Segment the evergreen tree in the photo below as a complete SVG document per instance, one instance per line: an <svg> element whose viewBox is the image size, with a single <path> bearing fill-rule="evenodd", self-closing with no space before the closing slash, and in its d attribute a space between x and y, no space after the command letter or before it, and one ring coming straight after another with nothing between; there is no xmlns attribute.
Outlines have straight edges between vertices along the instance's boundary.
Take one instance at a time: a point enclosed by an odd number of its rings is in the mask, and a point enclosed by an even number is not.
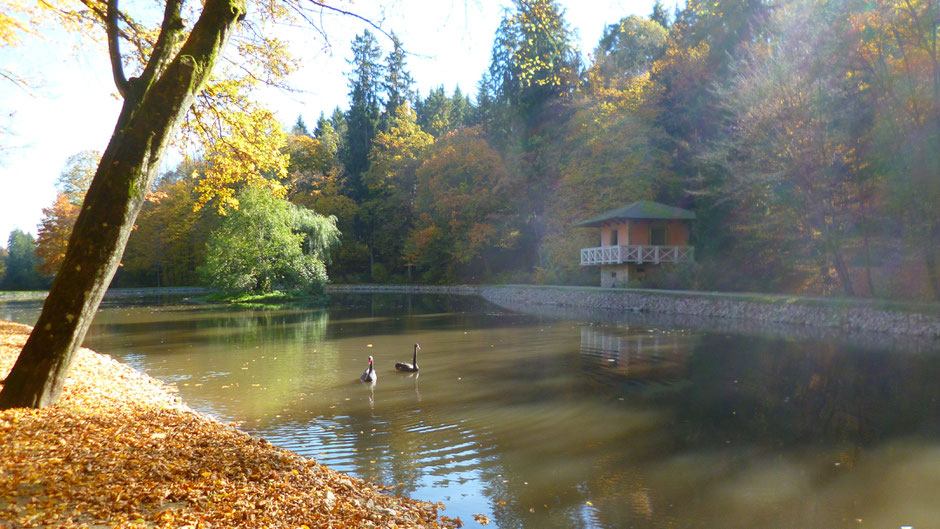
<svg viewBox="0 0 940 529"><path fill-rule="evenodd" d="M368 157L372 141L375 136L379 119L381 81L385 69L380 62L381 51L373 34L366 29L362 34L355 37L352 44L353 59L349 62L354 67L349 81L351 102L346 118L347 131L341 158L347 171L347 179L348 193L355 199L362 199L365 195L365 189L360 180L362 173L368 169L369 162Z"/></svg>
<svg viewBox="0 0 940 529"><path fill-rule="evenodd" d="M4 290L37 290L45 288L49 285L38 271L39 259L35 256L36 242L33 236L18 229L14 229L9 236L7 246L6 271L0 286Z"/></svg>
<svg viewBox="0 0 940 529"><path fill-rule="evenodd" d="M304 121L302 115L298 115L297 120L291 131L292 135L304 135L309 136L310 134Z"/></svg>
<svg viewBox="0 0 940 529"><path fill-rule="evenodd" d="M461 91L459 86L456 86L453 94L451 98L450 109L450 121L453 129L461 128L469 125L473 111L472 104L468 96L464 96Z"/></svg>
<svg viewBox="0 0 940 529"><path fill-rule="evenodd" d="M670 24L669 13L665 8L661 0L654 0L653 9L649 17L653 21L659 23L664 28L668 29Z"/></svg>
<svg viewBox="0 0 940 529"><path fill-rule="evenodd" d="M489 125L493 118L494 110L494 99L492 95L491 79L488 73L484 73L481 79L477 84L476 104L475 104L468 124L475 126L480 126L485 133L489 133Z"/></svg>
<svg viewBox="0 0 940 529"><path fill-rule="evenodd" d="M386 96L383 130L387 130L396 115L396 111L398 107L414 98L414 93L412 87L415 82L406 68L406 55L399 38L392 32L393 49L386 59L385 76L383 86Z"/></svg>
<svg viewBox="0 0 940 529"><path fill-rule="evenodd" d="M6 264L8 257L8 251L4 248L0 247L0 285L4 284L3 283L6 271Z"/></svg>
<svg viewBox="0 0 940 529"><path fill-rule="evenodd" d="M345 151L345 144L348 128L346 117L346 113L338 106L333 110L329 122L336 134L337 155Z"/></svg>
<svg viewBox="0 0 940 529"><path fill-rule="evenodd" d="M580 70L579 53L572 43L573 35L563 17L562 11L555 0L514 0L515 12L509 13L503 18L497 31L493 48L490 72L495 89L495 94L499 103L512 108L526 121L532 121L550 100L568 97L578 85Z"/></svg>
<svg viewBox="0 0 940 529"><path fill-rule="evenodd" d="M429 133L436 138L453 129L453 125L451 121L451 105L452 101L446 96L443 85L437 88L430 90L427 98L422 101L418 104L416 109L418 124L423 130Z"/></svg>

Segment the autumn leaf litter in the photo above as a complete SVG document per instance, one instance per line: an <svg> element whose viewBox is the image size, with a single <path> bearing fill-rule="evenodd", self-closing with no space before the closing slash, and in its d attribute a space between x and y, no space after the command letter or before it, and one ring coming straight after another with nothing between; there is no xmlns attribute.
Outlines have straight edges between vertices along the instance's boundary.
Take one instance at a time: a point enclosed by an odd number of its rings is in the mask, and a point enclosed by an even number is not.
<svg viewBox="0 0 940 529"><path fill-rule="evenodd" d="M185 407L170 387L104 355L83 348L77 352L60 402L42 410L19 409L0 411L0 527L281 527L298 528L417 527L440 528L461 527L461 520L438 514L444 506L390 495L385 488L342 474ZM7 375L32 328L0 320L0 378Z"/></svg>

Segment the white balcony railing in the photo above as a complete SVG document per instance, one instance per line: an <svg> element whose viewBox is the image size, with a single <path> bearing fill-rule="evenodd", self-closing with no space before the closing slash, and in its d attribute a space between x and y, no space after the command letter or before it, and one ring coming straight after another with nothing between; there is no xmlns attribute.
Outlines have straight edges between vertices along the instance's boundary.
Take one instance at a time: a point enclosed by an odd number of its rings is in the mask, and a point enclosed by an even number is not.
<svg viewBox="0 0 940 529"><path fill-rule="evenodd" d="M635 263L640 264L647 263L651 264L693 262L693 246L665 246L629 245L627 246L606 246L581 249L580 258L580 264L584 266L610 264Z"/></svg>

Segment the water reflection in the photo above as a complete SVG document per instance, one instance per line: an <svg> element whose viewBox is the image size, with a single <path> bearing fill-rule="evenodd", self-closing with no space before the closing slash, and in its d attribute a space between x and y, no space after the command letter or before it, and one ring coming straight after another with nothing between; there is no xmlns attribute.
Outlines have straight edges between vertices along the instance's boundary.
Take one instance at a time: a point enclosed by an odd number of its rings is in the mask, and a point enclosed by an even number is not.
<svg viewBox="0 0 940 529"><path fill-rule="evenodd" d="M240 420L243 429L346 472L394 486L395 492L448 503L447 513L474 527L472 514L485 514L501 528L748 527L928 527L940 517L940 416L940 351L918 345L916 351L814 336L794 338L775 331L767 336L624 318L588 320L510 312L469 297L386 295L335 296L329 308L292 306L263 311L186 303L111 303L102 308L86 343L178 386L186 403L227 420ZM396 372L393 363L411 355L415 342L422 343L421 374ZM381 376L376 384L363 384L357 379L370 354ZM0 312L32 324L29 305L0 306Z"/></svg>

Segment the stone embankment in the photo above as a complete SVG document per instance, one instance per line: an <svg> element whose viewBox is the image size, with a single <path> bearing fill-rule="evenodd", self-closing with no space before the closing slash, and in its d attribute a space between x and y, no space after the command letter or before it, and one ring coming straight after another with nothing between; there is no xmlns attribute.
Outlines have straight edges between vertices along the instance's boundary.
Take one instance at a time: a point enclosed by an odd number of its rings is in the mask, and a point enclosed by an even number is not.
<svg viewBox="0 0 940 529"><path fill-rule="evenodd" d="M634 289L608 289L585 287L485 286L331 285L327 291L342 292L394 292L478 295L495 304L515 309L528 306L556 306L613 311L676 315L746 321L770 324L783 324L909 336L940 340L940 308L935 304L913 305L892 309L881 308L878 301L858 300L830 300L818 298L804 298L773 295L708 293L685 291L658 291Z"/></svg>

